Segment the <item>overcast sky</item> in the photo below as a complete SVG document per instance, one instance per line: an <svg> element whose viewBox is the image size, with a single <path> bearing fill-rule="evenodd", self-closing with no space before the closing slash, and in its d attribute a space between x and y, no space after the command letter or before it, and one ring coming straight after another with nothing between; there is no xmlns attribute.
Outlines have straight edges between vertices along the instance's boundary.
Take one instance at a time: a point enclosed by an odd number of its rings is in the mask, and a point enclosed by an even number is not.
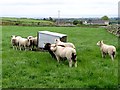
<svg viewBox="0 0 120 90"><path fill-rule="evenodd" d="M9 17L33 17L41 18L48 17L57 18L58 16L58 11L60 11L60 17L63 18L72 18L93 17L101 17L105 15L107 15L109 17L117 17L118 15L118 1L120 0L3 0L1 1L0 2L0 9L1 13L0 16L4 17L8 16Z"/></svg>

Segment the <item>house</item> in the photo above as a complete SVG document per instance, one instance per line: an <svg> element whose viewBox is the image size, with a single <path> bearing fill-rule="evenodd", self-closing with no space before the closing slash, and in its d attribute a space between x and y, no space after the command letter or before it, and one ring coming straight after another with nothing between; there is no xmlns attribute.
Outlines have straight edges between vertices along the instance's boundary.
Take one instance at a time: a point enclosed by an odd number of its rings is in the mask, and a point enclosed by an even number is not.
<svg viewBox="0 0 120 90"><path fill-rule="evenodd" d="M109 25L109 21L105 20L87 20L89 21L84 21L83 24L88 25Z"/></svg>

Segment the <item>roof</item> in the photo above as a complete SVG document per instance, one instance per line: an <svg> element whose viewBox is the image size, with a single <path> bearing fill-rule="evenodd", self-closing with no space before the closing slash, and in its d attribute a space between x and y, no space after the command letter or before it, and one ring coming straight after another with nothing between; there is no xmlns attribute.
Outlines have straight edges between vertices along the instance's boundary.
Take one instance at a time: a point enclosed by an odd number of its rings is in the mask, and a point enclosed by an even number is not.
<svg viewBox="0 0 120 90"><path fill-rule="evenodd" d="M38 33L46 34L54 36L63 37L64 36L68 36L66 34L56 33L56 32L44 31L39 31Z"/></svg>
<svg viewBox="0 0 120 90"><path fill-rule="evenodd" d="M100 20L91 20L89 21L88 22L88 23L99 24L105 24L105 22L109 22L110 21Z"/></svg>

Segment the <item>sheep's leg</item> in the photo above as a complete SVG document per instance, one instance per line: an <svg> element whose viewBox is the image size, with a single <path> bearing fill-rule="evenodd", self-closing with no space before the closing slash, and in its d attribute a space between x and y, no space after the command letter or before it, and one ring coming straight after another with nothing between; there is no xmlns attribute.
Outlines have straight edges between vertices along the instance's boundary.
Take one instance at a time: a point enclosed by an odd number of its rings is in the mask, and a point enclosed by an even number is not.
<svg viewBox="0 0 120 90"><path fill-rule="evenodd" d="M21 51L22 50L22 46L20 44L19 46L19 50Z"/></svg>
<svg viewBox="0 0 120 90"><path fill-rule="evenodd" d="M20 45L20 50L21 52L22 48Z"/></svg>
<svg viewBox="0 0 120 90"><path fill-rule="evenodd" d="M17 51L19 48L19 42L16 46Z"/></svg>
<svg viewBox="0 0 120 90"><path fill-rule="evenodd" d="M113 62L114 60L113 55L110 55L112 60Z"/></svg>
<svg viewBox="0 0 120 90"><path fill-rule="evenodd" d="M18 49L16 50L19 50L19 46L15 47Z"/></svg>
<svg viewBox="0 0 120 90"><path fill-rule="evenodd" d="M17 46L15 46L15 47L17 51Z"/></svg>
<svg viewBox="0 0 120 90"><path fill-rule="evenodd" d="M102 54L102 58L105 58L106 53L105 52L101 52Z"/></svg>
<svg viewBox="0 0 120 90"><path fill-rule="evenodd" d="M56 57L59 64L60 59L57 55Z"/></svg>
<svg viewBox="0 0 120 90"><path fill-rule="evenodd" d="M27 49L27 47L25 45L24 48L25 52Z"/></svg>
<svg viewBox="0 0 120 90"><path fill-rule="evenodd" d="M77 67L77 62L78 61L74 62L75 67Z"/></svg>
<svg viewBox="0 0 120 90"><path fill-rule="evenodd" d="M31 52L32 51L32 47L30 47Z"/></svg>
<svg viewBox="0 0 120 90"><path fill-rule="evenodd" d="M13 45L13 51L15 47Z"/></svg>
<svg viewBox="0 0 120 90"><path fill-rule="evenodd" d="M69 67L72 67L72 60L69 60Z"/></svg>

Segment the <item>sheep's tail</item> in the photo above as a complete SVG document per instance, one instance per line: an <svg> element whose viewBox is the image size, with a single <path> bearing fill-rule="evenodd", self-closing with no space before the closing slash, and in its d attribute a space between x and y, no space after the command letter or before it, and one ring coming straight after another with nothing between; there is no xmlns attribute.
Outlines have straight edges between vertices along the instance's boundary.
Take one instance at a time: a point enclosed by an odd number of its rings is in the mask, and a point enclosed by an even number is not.
<svg viewBox="0 0 120 90"><path fill-rule="evenodd" d="M74 53L72 53L72 58L71 58L75 63L76 61L76 57L78 56Z"/></svg>

